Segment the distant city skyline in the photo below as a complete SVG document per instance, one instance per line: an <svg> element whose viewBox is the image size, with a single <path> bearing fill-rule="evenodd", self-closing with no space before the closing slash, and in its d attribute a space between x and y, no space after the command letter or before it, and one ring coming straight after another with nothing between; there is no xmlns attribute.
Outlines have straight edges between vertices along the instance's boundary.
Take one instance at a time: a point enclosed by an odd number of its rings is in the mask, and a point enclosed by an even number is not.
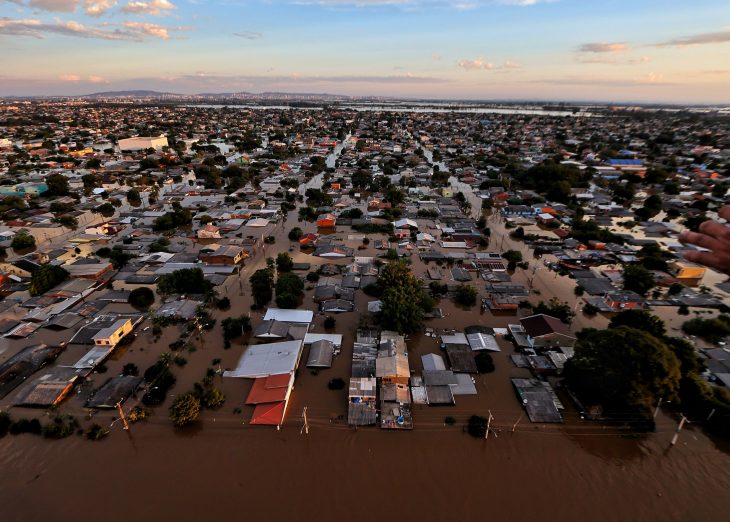
<svg viewBox="0 0 730 522"><path fill-rule="evenodd" d="M0 73L0 95L79 95L102 91L145 89L182 94L265 91L443 99L479 99L730 104L730 5L727 0L602 0L269 0L204 2L200 0L0 0L0 40L4 65Z"/></svg>

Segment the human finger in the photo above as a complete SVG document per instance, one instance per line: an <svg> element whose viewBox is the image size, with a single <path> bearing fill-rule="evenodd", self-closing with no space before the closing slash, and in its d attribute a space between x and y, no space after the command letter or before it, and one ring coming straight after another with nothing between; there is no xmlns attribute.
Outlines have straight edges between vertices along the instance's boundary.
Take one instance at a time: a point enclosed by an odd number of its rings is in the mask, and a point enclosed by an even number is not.
<svg viewBox="0 0 730 522"><path fill-rule="evenodd" d="M729 222L730 222L730 205L724 205L718 212L719 215L724 219Z"/></svg>
<svg viewBox="0 0 730 522"><path fill-rule="evenodd" d="M699 227L699 231L703 234L707 235L712 236L717 239L723 241L730 241L730 226L725 225L713 220L709 220L702 223Z"/></svg>
<svg viewBox="0 0 730 522"><path fill-rule="evenodd" d="M725 273L730 273L730 257L726 256L719 256L711 252L688 251L683 253L684 258L689 261L707 266L721 271Z"/></svg>
<svg viewBox="0 0 730 522"><path fill-rule="evenodd" d="M686 231L680 235L680 241L684 243L688 243L712 250L719 250L723 249L723 244L713 237L705 234Z"/></svg>

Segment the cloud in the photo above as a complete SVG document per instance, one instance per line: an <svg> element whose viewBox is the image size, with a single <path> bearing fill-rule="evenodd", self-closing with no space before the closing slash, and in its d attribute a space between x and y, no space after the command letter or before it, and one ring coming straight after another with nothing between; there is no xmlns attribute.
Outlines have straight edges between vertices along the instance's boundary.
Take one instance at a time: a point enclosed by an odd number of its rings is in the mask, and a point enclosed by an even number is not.
<svg viewBox="0 0 730 522"><path fill-rule="evenodd" d="M131 1L121 8L123 12L133 14L146 14L158 16L167 14L177 7L168 0L151 0L149 1Z"/></svg>
<svg viewBox="0 0 730 522"><path fill-rule="evenodd" d="M500 70L507 73L510 70L520 69L522 67L519 63L508 60L504 61L501 65L496 65L481 58L475 59L464 59L457 61L457 66L468 71L475 70Z"/></svg>
<svg viewBox="0 0 730 522"><path fill-rule="evenodd" d="M259 32L251 31L240 31L242 32L237 32L233 33L233 35L244 39L250 40L254 40L259 39L263 37L263 34Z"/></svg>
<svg viewBox="0 0 730 522"><path fill-rule="evenodd" d="M628 51L630 48L626 43L620 42L609 43L605 42L601 42L599 43L587 43L582 45L578 48L578 52L585 53L612 53Z"/></svg>
<svg viewBox="0 0 730 522"><path fill-rule="evenodd" d="M76 10L79 0L29 0L27 4L30 8L55 12L73 12ZM18 4L22 2L14 2Z"/></svg>
<svg viewBox="0 0 730 522"><path fill-rule="evenodd" d="M649 63L651 61L651 57L647 56L643 56L626 59L621 59L607 56L603 57L589 56L579 56L575 59L580 63L587 64L597 64L620 65L633 65Z"/></svg>
<svg viewBox="0 0 730 522"><path fill-rule="evenodd" d="M642 77L622 79L608 78L602 78L580 77L573 76L557 78L549 78L529 81L526 83L574 86L618 87L625 87L627 88L650 85L659 86L674 86L678 84L663 81L662 74L650 73Z"/></svg>
<svg viewBox="0 0 730 522"><path fill-rule="evenodd" d="M159 38L165 40L170 39L169 28L157 24L140 22L126 22L122 25L126 28L129 29L134 33Z"/></svg>
<svg viewBox="0 0 730 522"><path fill-rule="evenodd" d="M58 77L60 81L67 82L81 82L83 78L79 75L73 74L63 74ZM110 83L107 79L101 76L97 75L89 75L86 80L91 83Z"/></svg>
<svg viewBox="0 0 730 522"><path fill-rule="evenodd" d="M166 40L170 38L169 31L174 30L182 30L182 28L168 28L156 24L136 22L126 22L120 27L113 27L105 25L100 27L87 26L75 21L57 21L49 23L34 19L11 19L3 16L0 20L0 35L22 36L43 39L48 35L57 35L96 39L128 41L136 41L140 42L152 37Z"/></svg>
<svg viewBox="0 0 730 522"><path fill-rule="evenodd" d="M84 10L85 14L91 17L98 17L104 14L110 9L116 5L116 0L84 0Z"/></svg>
<svg viewBox="0 0 730 522"><path fill-rule="evenodd" d="M480 58L471 60L469 59L462 59L457 62L457 66L466 70L479 70L481 69L486 70L490 70L494 68L494 64L487 62Z"/></svg>
<svg viewBox="0 0 730 522"><path fill-rule="evenodd" d="M450 81L442 78L413 75L409 73L398 75L333 75L327 76L305 75L296 72L288 75L272 76L260 75L228 75L210 74L200 71L193 74L181 75L176 79L205 81L210 84L227 84L236 83L257 84L261 83L272 84L293 84L350 83L409 84L427 84L444 83Z"/></svg>
<svg viewBox="0 0 730 522"><path fill-rule="evenodd" d="M483 5L492 5L496 4L508 6L519 6L521 7L554 2L559 0L293 0L293 4L304 5L337 6L370 7L389 6L400 6L406 8L422 7L426 6L433 7L449 6L457 10L471 10Z"/></svg>
<svg viewBox="0 0 730 522"><path fill-rule="evenodd" d="M730 43L730 30L715 32L705 33L673 39L666 41L654 44L655 47L679 47L699 45L718 44Z"/></svg>

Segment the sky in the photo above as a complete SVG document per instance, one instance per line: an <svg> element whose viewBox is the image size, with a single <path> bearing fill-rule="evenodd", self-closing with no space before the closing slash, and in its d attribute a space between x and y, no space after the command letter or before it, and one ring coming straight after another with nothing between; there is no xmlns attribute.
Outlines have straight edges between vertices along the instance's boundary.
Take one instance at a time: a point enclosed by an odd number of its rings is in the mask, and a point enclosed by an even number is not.
<svg viewBox="0 0 730 522"><path fill-rule="evenodd" d="M730 104L730 0L201 0L0 0L0 95L74 95L105 91L144 89L185 94L235 92L320 93L438 99L633 102Z"/></svg>

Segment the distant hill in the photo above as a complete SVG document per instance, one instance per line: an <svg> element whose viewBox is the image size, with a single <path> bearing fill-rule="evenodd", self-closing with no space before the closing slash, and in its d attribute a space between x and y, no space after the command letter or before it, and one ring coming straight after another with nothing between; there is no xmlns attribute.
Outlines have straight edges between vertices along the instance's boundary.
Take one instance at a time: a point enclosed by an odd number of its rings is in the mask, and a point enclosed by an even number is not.
<svg viewBox="0 0 730 522"><path fill-rule="evenodd" d="M126 97L138 98L151 97L174 96L181 96L178 94L161 92L149 90L131 90L127 91L113 91L93 93L81 96L83 98L103 98Z"/></svg>

